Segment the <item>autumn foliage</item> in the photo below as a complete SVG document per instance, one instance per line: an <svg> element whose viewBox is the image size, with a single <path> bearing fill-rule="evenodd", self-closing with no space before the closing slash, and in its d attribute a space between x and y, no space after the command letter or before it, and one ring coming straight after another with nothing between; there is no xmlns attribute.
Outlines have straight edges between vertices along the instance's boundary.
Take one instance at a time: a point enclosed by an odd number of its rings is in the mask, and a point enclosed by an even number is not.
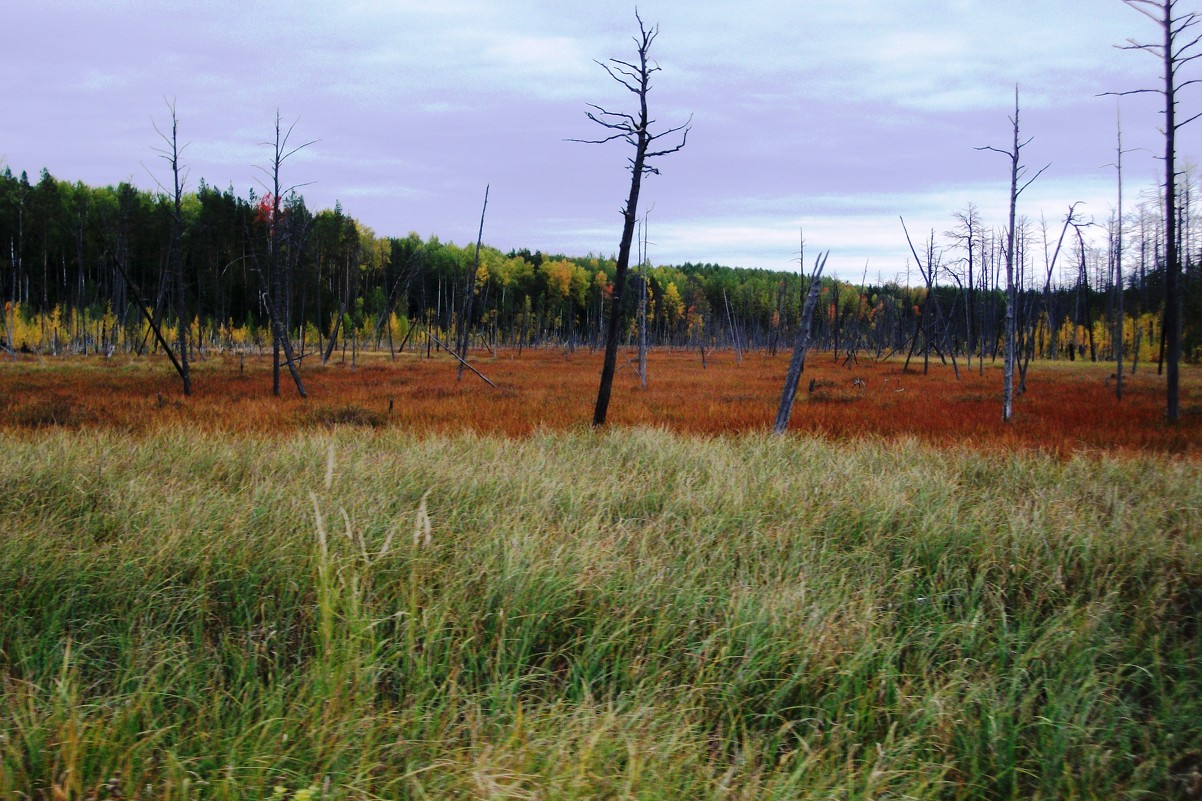
<svg viewBox="0 0 1202 801"><path fill-rule="evenodd" d="M600 353L529 350L474 354L473 363L498 386L494 390L469 373L457 382L454 364L447 356L360 354L357 368L334 359L326 366L306 365L303 371L312 398L271 398L269 357L210 356L195 363L195 396L184 400L169 365L159 358L32 359L0 364L0 427L11 431L56 426L143 431L170 425L229 432L280 433L333 425L388 427L435 432L473 431L522 437L537 430L586 427L599 373ZM1164 423L1162 380L1152 367L1127 378L1123 401L1115 400L1106 365L1049 363L1033 364L1011 425L1000 422L1000 368L987 364L983 376L961 364L959 381L950 367L934 363L928 375L897 362L862 362L846 370L827 353L817 353L808 362L789 430L835 437L913 438L949 447L1032 448L1065 454L1084 449L1164 452L1197 455L1202 444L1202 376L1192 369L1185 372L1182 422L1174 427ZM711 353L705 368L695 352L657 350L649 356L649 389L641 390L632 364L619 363L611 421L617 426L656 426L691 434L709 435L768 430L779 394L788 354L769 357L754 352L738 363L730 352Z"/></svg>

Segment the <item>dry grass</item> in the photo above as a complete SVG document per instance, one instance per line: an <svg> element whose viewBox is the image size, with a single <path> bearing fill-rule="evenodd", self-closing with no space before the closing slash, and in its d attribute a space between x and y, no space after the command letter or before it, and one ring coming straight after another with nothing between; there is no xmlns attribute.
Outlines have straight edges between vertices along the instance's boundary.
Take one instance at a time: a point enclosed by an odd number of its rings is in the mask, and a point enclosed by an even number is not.
<svg viewBox="0 0 1202 801"><path fill-rule="evenodd" d="M54 427L0 439L0 798L76 801L261 801L317 787L311 801L398 799L663 799L667 801L828 801L834 799L1187 799L1202 744L1202 661L1202 462L1168 457L955 452L908 440L682 436L646 428L541 433L525 438L425 434L344 426L275 436L165 429L138 435Z"/></svg>
<svg viewBox="0 0 1202 801"><path fill-rule="evenodd" d="M162 357L5 362L0 365L0 428L15 431L62 426L144 432L179 426L216 432L273 433L345 425L444 433L466 431L522 437L540 429L560 430L588 426L600 369L600 355L581 350L567 357L560 349L475 355L475 364L498 385L494 390L469 373L457 382L455 364L446 356L428 359L406 354L391 362L386 353L361 356L357 370L346 364L308 365L302 371L310 399L298 398L285 373L283 398L272 398L269 358L248 358L242 371L238 358L210 356L194 365L194 396L184 399L174 373ZM838 367L829 354L812 354L793 414L792 430L835 437L912 437L936 445L985 449L1037 448L1063 455L1084 449L1199 454L1202 444L1202 371L1188 366L1183 369L1182 420L1175 426L1165 425L1163 379L1146 367L1128 381L1125 399L1119 403L1107 381L1111 365L1043 363L1031 367L1027 394L1017 400L1015 418L1008 426L1000 421L1001 365L987 365L983 376L962 367L958 382L949 366L934 364L927 376L919 369L904 373L900 362L875 363L865 360L850 370ZM786 353L774 358L752 353L738 365L728 351L711 356L705 369L696 353L659 351L649 356L649 389L641 390L632 366L619 369L609 419L617 426L659 426L678 432L705 435L767 430L771 423L787 363Z"/></svg>

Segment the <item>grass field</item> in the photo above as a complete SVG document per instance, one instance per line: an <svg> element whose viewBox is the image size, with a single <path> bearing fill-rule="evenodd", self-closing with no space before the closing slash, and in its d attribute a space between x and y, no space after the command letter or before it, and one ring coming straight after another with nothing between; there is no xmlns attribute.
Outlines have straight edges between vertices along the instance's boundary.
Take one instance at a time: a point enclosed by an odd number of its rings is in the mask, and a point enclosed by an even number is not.
<svg viewBox="0 0 1202 801"><path fill-rule="evenodd" d="M612 417L627 424L661 413L663 426L587 430L589 401L567 393L596 380L543 353L479 365L502 389L495 393L469 374L458 386L446 361L309 370L311 399L273 401L262 364L202 364L195 398L184 401L160 364L4 365L0 375L0 799L826 799L1197 798L1202 791L1202 481L1194 416L1175 429L1158 424L1154 380L1139 376L1123 406L1105 407L1104 373L1078 368L1033 372L1012 434L984 416L997 414L993 384L865 366L863 395L846 373L811 362L819 386L794 409L799 429L821 412L823 437L764 435L774 404L765 360L662 360L646 396L633 390L626 370ZM1041 389L1075 408L1058 420L1066 435L1038 417ZM715 408L754 409L761 416L720 426ZM938 396L963 411L936 426ZM1196 377L1187 373L1186 410L1198 406ZM1117 414L1152 414L1143 432ZM954 447L962 423L974 447ZM673 369L696 383L673 387Z"/></svg>

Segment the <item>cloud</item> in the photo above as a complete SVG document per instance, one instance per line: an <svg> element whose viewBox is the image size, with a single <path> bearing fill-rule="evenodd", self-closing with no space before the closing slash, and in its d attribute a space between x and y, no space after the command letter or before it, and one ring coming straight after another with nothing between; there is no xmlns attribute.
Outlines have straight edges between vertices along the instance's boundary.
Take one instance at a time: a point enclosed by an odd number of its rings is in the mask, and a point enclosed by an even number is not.
<svg viewBox="0 0 1202 801"><path fill-rule="evenodd" d="M727 211L695 218L652 220L653 256L657 263L708 262L774 269L796 269L799 231L804 230L808 254L831 249L829 272L847 280L859 280L866 261L872 274L880 273L888 280L903 275L913 264L899 218L903 217L916 245L934 231L941 250L949 246L942 234L956 226L954 215L974 203L987 230L999 231L1007 221L1009 192L1003 182L992 183L957 184L910 192L806 196L796 195L730 201ZM1081 220L1104 224L1112 209L1115 187L1111 179L1076 176L1038 181L1020 198L1019 213L1037 227L1042 213L1051 229L1059 225L1070 205L1079 201ZM1102 228L1091 230L1090 238L1101 237Z"/></svg>
<svg viewBox="0 0 1202 801"><path fill-rule="evenodd" d="M588 147L563 142L594 133L583 115L586 102L620 105L632 99L592 61L632 56L635 21L629 8L554 0L396 0L359 2L190 0L43 0L6 9L10 28L23 32L0 50L0 71L22 77L1 87L4 152L15 170L48 167L59 177L105 184L142 173L156 140L149 120L163 120L163 97L176 98L192 176L242 192L256 186L276 108L301 138L321 140L289 164L289 180L316 182L304 190L312 208L347 198L347 210L384 235L417 229L449 238L472 227L484 183L493 183L488 232L495 242L569 253L615 251L628 178L622 146ZM1022 86L1024 132L1035 136L1027 162L1054 165L1024 196L1022 208L1056 215L1081 198L1100 220L1109 210L1115 101L1093 97L1099 91L1140 87L1156 80L1154 59L1115 51L1112 44L1153 32L1148 22L1119 3L1090 0L865 0L835 4L765 0L640 0L642 19L662 29L652 54L664 70L656 76L652 115L668 126L695 114L689 145L645 185L644 208L654 203L655 258L788 268L802 223L814 248L832 247L832 268L859 276L865 257L883 270L903 269L907 255L896 214L904 214L913 231L948 228L954 211L973 199L995 225L1005 214L1005 161L972 147L1006 143L1015 82ZM1153 97L1123 98L1125 145L1156 150L1159 118ZM1147 151L1129 155L1130 196L1156 180L1156 163ZM1197 137L1181 138L1182 156L1197 155ZM1196 113L1202 92L1183 100L1182 113Z"/></svg>

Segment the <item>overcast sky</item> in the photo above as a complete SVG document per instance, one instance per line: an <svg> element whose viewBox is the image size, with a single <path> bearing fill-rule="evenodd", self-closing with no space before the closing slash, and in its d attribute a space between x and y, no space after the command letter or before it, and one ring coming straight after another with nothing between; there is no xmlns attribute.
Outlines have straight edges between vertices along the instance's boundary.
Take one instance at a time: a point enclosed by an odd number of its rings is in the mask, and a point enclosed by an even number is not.
<svg viewBox="0 0 1202 801"><path fill-rule="evenodd" d="M43 166L60 179L102 185L128 181L149 189L167 176L152 123L168 124L164 98L175 100L190 178L245 194L260 181L277 108L297 144L317 140L286 164L284 182L301 185L310 208L331 208L336 201L379 235L431 234L463 244L474 239L485 184L492 184L484 240L504 250L525 247L574 255L615 253L628 181L626 145L591 146L567 141L600 133L585 117L588 102L627 111L634 97L608 78L594 60L634 57L634 5L566 0L383 0L379 2L124 0L8 0L0 61L0 161L34 179ZM1033 170L1051 165L1021 199L1020 213L1057 219L1074 200L1101 222L1113 208L1116 99L1098 93L1157 86L1159 64L1151 55L1116 50L1128 37L1155 40L1156 26L1118 0L719 0L643 0L638 13L661 31L652 51L661 68L649 100L660 127L694 120L687 148L658 162L662 173L645 182L640 210L650 209L651 257L656 263L705 262L780 269L794 267L800 225L812 250L831 248L830 268L846 278L904 278L908 254L898 214L918 237L953 226L952 214L973 201L991 225L1003 225L1008 189L1008 161L973 146L1009 144L1014 85L1020 85L1026 161ZM1135 148L1124 163L1128 198L1156 181L1160 115L1155 95L1123 98L1124 147ZM1179 154L1198 159L1202 120L1181 137ZM1181 104L1185 116L1202 108L1202 90Z"/></svg>

